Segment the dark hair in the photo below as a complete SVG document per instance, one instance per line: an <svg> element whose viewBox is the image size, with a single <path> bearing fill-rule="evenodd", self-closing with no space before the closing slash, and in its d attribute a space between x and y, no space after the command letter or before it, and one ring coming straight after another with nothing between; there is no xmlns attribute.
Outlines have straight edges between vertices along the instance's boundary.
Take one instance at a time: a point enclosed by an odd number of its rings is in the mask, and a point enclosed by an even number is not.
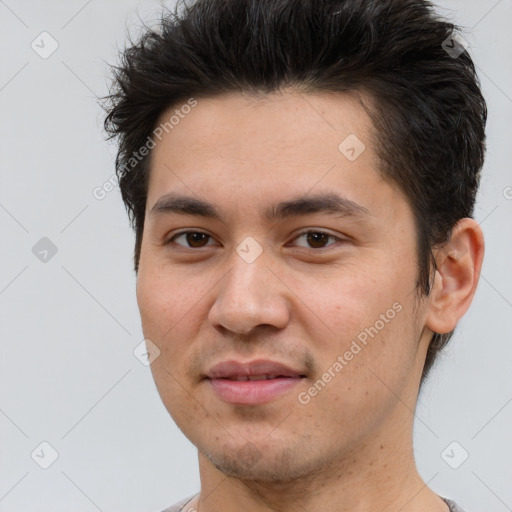
<svg viewBox="0 0 512 512"><path fill-rule="evenodd" d="M417 289L422 295L429 295L435 264L432 249L448 241L452 229L459 219L472 216L485 150L486 106L470 55L453 39L459 28L437 16L431 3L424 0L199 0L189 5L179 2L173 11L165 11L156 30L147 28L139 40L123 51L120 65L113 67L114 80L106 104L105 128L108 134L119 139L116 169L123 200L136 233L134 267L138 269L146 203L150 153L141 158L138 151L149 142L163 111L193 98L208 97L234 91L262 94L293 86L304 92L363 92L372 102L365 107L373 122L373 145L381 163L380 173L403 191L413 211L417 227L418 271ZM452 333L433 335L423 370L422 384L438 353L450 339ZM448 53L451 46L463 52Z"/></svg>

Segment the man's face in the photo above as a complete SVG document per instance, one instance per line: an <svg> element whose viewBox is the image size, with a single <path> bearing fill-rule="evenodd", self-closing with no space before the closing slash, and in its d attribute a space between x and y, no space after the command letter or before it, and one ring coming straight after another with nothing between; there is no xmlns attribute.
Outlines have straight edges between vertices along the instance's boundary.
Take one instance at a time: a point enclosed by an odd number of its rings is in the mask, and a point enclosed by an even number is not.
<svg viewBox="0 0 512 512"><path fill-rule="evenodd" d="M202 100L157 143L153 153L136 293L145 337L155 343L161 352L150 368L165 406L182 431L208 460L224 473L248 479L285 479L307 474L366 450L370 453L400 444L412 419L428 338L425 326L426 306L418 301L415 287L417 276L416 232L412 212L403 195L377 173L378 164L370 139L370 120L356 99L342 94L304 95L288 92L254 99L236 93ZM272 208L277 204L327 195L342 197L338 210L307 207ZM211 203L220 217L204 215L201 209L178 211L187 201L166 202L161 198L171 194ZM241 364L215 373L213 367L226 361ZM236 381L251 373L265 374L265 380ZM353 136L339 150L339 145L352 133L367 147L355 160L362 147ZM161 117L165 122L179 105ZM250 365L258 361L271 366ZM285 365L290 371L271 364Z"/></svg>

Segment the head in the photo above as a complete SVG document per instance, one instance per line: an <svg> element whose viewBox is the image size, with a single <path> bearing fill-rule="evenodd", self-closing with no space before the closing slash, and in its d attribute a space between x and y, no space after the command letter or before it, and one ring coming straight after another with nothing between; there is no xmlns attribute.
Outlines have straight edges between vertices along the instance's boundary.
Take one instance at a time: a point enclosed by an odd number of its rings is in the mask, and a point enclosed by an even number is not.
<svg viewBox="0 0 512 512"><path fill-rule="evenodd" d="M162 352L152 367L160 394L179 425L203 452L212 451L213 438L207 439L187 424L196 420L211 391L200 378L220 356L270 356L295 364L313 382L332 368L337 356L352 350L354 340L371 340L361 351L314 400L316 411L328 410L335 400L355 417L372 408L358 432L380 428L395 404L386 387L406 391L417 376L420 386L474 295L475 278L462 285L463 270L454 270L450 257L471 258L477 274L482 256L480 236L471 222L484 154L486 108L470 56L465 51L455 59L442 46L458 27L437 17L430 2L419 0L299 0L201 0L163 16L159 27L148 31L125 51L115 75L105 127L120 142L116 165L121 192L135 231L134 267L138 275L137 295L145 334ZM258 449L271 449L272 439L257 445L258 429L233 420L263 418L262 410L221 405L214 415L229 434L217 435L227 447L236 429ZM302 226L306 225L342 238L342 245L329 254L312 256L283 249L293 231ZM169 193L209 202L219 211L179 199L162 215L156 203ZM248 236L257 242L247 250L263 252L248 264L235 249ZM180 244L166 245L179 226L203 234ZM289 202L303 196L312 199L332 195L322 208ZM304 430L280 452L282 462L294 455ZM305 216L264 215L280 202L281 212L301 209ZM350 135L358 156L348 159L343 143ZM345 199L343 213L333 218L335 195ZM299 406L300 421L314 416ZM274 404L268 404L269 418L277 419ZM466 291L448 297L459 286Z"/></svg>

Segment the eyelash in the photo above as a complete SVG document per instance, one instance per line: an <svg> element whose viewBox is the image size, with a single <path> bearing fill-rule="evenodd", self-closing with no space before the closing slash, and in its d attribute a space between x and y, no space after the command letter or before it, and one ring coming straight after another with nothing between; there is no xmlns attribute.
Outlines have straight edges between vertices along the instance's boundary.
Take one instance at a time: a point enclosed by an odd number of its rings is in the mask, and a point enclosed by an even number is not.
<svg viewBox="0 0 512 512"><path fill-rule="evenodd" d="M318 234L325 235L329 238L334 239L338 242L345 242L346 239L341 238L324 231L320 230L310 230L312 229L298 233L293 240L295 240L300 237L309 234ZM175 243L175 241L178 237L190 234L203 234L212 239L212 236L208 234L201 231L184 231L174 235L168 240L165 243L165 245L170 245L171 243ZM317 248L313 248L309 247L309 249L319 251L324 250L331 246L336 244L330 244L325 247ZM203 247L196 248L192 247L184 246L180 244L176 244L186 250L202 249Z"/></svg>

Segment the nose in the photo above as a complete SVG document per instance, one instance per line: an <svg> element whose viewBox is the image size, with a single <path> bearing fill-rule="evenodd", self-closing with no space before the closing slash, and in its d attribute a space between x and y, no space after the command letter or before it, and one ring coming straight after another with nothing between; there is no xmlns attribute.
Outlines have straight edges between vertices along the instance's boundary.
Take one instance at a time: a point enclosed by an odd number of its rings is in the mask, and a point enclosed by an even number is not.
<svg viewBox="0 0 512 512"><path fill-rule="evenodd" d="M257 327L263 325L268 325L281 329L288 324L290 316L290 298L286 295L290 292L280 279L267 265L263 254L250 264L235 253L230 261L231 269L220 282L217 289L217 295L208 316L211 325L218 329L225 329L238 334L248 334Z"/></svg>

